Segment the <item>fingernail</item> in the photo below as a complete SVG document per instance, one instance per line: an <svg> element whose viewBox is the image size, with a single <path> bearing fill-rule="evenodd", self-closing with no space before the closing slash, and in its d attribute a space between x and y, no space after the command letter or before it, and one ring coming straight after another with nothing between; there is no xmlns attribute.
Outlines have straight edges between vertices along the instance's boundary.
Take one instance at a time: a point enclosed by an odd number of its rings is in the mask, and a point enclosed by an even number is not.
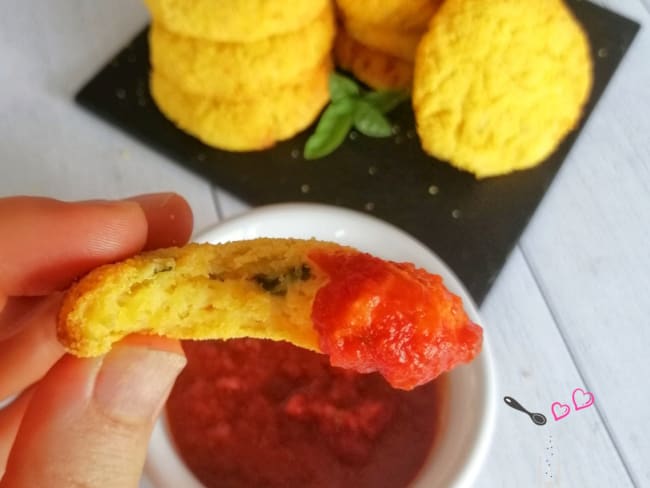
<svg viewBox="0 0 650 488"><path fill-rule="evenodd" d="M136 196L131 198L130 201L138 203L146 217L148 225L148 235L145 250L184 244L192 233L193 221L192 212L186 200L178 194L170 192Z"/></svg>
<svg viewBox="0 0 650 488"><path fill-rule="evenodd" d="M139 195L127 198L126 201L136 202L146 210L149 209L160 209L166 207L169 202L176 196L176 193L170 192L165 192L161 193L155 193Z"/></svg>
<svg viewBox="0 0 650 488"><path fill-rule="evenodd" d="M73 202L69 202L71 205L86 204L96 205L110 207L115 207L119 208L122 207L132 207L134 202L131 202L127 199L122 200L102 199L88 199L86 200L81 200Z"/></svg>
<svg viewBox="0 0 650 488"><path fill-rule="evenodd" d="M177 376L186 364L184 356L173 352L122 345L118 345L105 357L95 383L93 398L98 407L110 418L123 423L139 423L153 419L160 411Z"/></svg>

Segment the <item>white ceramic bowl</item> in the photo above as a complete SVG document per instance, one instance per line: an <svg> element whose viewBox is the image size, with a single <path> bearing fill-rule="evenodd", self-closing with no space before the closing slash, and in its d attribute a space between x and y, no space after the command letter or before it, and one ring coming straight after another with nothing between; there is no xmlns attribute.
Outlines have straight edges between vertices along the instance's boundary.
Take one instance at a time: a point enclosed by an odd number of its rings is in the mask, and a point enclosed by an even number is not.
<svg viewBox="0 0 650 488"><path fill-rule="evenodd" d="M313 204L280 204L259 208L221 223L197 235L196 241L214 243L262 237L279 237L314 238L346 244L388 260L411 262L434 273L441 275L447 287L462 298L467 312L472 320L484 326L485 341L482 352L472 363L455 368L448 376L448 391L444 408L446 418L434 447L412 488L457 488L471 486L478 474L490 444L495 420L495 380L489 346L489 330L482 321L472 300L456 276L433 252L412 237L395 227L368 215L335 207ZM145 472L156 488L202 488L201 484L195 479L177 455L172 445L164 418L155 427L149 449Z"/></svg>

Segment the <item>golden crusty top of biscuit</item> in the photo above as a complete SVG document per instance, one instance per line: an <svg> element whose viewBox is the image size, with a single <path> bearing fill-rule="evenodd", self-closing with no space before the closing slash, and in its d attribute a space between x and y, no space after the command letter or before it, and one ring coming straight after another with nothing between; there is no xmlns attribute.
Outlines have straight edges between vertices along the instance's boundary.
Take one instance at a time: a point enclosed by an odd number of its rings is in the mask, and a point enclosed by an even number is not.
<svg viewBox="0 0 650 488"><path fill-rule="evenodd" d="M303 27L318 16L328 4L330 0L298 0L284 1L250 0L145 0L153 18L163 24L170 30L184 36L201 38L221 42L251 42L275 35L297 30Z"/></svg>
<svg viewBox="0 0 650 488"><path fill-rule="evenodd" d="M442 0L336 0L337 5L345 19L352 19L356 21L375 25L379 28L405 31L410 30L420 30L425 27Z"/></svg>

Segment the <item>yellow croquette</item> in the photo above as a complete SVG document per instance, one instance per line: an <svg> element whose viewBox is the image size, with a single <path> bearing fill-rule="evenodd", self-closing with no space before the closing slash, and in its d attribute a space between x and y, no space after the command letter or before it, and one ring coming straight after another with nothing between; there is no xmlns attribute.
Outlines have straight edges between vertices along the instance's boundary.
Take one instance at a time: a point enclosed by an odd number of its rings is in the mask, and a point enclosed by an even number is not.
<svg viewBox="0 0 650 488"><path fill-rule="evenodd" d="M561 0L446 0L434 17L429 29L420 42L416 56L413 95L413 103L419 137L426 152L480 178L502 174L534 166L549 156L563 139L578 123L592 86L592 65L587 37L572 14Z"/></svg>
<svg viewBox="0 0 650 488"><path fill-rule="evenodd" d="M181 36L171 32L158 22L153 24L150 33L151 62L153 68L185 92L218 98L241 99L256 97L268 89L288 84L294 84L310 72L328 56L331 50L335 32L333 9L328 6L317 18L296 31L276 35L250 43L225 43Z"/></svg>
<svg viewBox="0 0 650 488"><path fill-rule="evenodd" d="M341 68L350 72L362 82L374 89L410 90L413 76L413 65L403 60L368 47L353 39L343 29L339 29L335 42L334 51L334 58L337 65Z"/></svg>
<svg viewBox="0 0 650 488"><path fill-rule="evenodd" d="M269 148L279 141L289 139L312 123L329 100L328 80L331 69L331 62L329 58L294 84L263 90L258 97L242 100L230 100L226 101L204 96L186 93L161 74L154 70L151 74L150 85L153 98L161 112L181 129L196 137L206 144L225 150L236 151L251 151Z"/></svg>
<svg viewBox="0 0 650 488"><path fill-rule="evenodd" d="M329 0L299 0L285 1L249 0L144 0L149 9L154 20L161 23L169 30L181 35L223 42L251 42L275 35L298 30L315 19L329 5Z"/></svg>

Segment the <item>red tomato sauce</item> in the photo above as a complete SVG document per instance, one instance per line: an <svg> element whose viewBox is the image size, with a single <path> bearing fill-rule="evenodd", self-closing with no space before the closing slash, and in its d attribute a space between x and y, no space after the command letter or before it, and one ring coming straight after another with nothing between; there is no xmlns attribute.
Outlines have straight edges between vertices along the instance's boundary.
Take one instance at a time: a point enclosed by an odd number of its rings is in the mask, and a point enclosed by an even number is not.
<svg viewBox="0 0 650 488"><path fill-rule="evenodd" d="M328 356L298 348L288 343L251 339L238 339L227 341L201 341L183 343L189 363L175 384L167 405L168 422L177 450L195 476L208 488L293 488L335 488L340 487L371 488L397 488L407 486L418 473L433 445L440 421L440 408L444 387L444 377L408 392L394 389L378 373L362 374L330 366Z"/></svg>
<svg viewBox="0 0 650 488"><path fill-rule="evenodd" d="M314 252L309 257L329 276L329 281L317 292L312 309L312 321L319 335L320 350L329 355L332 365L364 372L378 371L394 387L408 390L425 383L460 364L469 362L479 353L482 345L482 329L471 321L464 310L461 299L446 289L440 276L431 274L408 263L389 262L364 253L336 253Z"/></svg>

